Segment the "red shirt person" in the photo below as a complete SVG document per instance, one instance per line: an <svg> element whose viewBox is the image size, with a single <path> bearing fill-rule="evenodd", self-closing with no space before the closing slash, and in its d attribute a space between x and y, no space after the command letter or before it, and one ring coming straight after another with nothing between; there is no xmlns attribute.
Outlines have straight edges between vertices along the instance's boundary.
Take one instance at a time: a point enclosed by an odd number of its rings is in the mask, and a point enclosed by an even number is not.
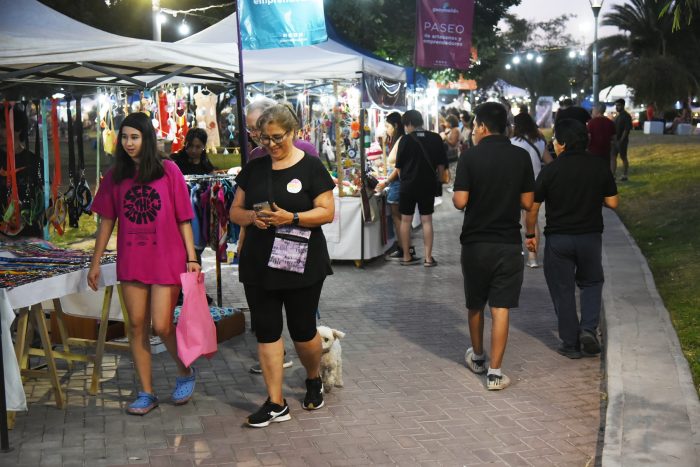
<svg viewBox="0 0 700 467"><path fill-rule="evenodd" d="M616 133L616 128L614 122L605 116L606 103L599 103L598 106L593 108L592 113L593 117L587 124L589 135L589 142L587 150L592 154L599 156L607 160L610 158L612 141Z"/></svg>

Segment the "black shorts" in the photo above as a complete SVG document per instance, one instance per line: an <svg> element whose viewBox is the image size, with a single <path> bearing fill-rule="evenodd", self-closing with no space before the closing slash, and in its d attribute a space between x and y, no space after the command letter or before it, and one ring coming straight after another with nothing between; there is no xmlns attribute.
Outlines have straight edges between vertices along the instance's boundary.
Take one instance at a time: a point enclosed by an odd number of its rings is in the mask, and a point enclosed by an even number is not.
<svg viewBox="0 0 700 467"><path fill-rule="evenodd" d="M519 304L519 297L523 280L524 256L521 244L481 243L469 243L462 246L461 259L462 270L464 279L464 288L467 308L471 310L483 310L487 302L491 308L516 308Z"/></svg>
<svg viewBox="0 0 700 467"><path fill-rule="evenodd" d="M319 302L323 284L323 280L311 286L297 289L270 290L248 284L244 284L245 295L250 309L252 325L259 343L273 343L280 339L283 329L283 306L286 314L287 326L291 339L296 342L308 342L316 336L316 312Z"/></svg>
<svg viewBox="0 0 700 467"><path fill-rule="evenodd" d="M399 197L399 210L402 215L414 215L416 205L418 205L418 210L421 215L431 215L434 211L435 196L433 192L429 190L425 191L401 191Z"/></svg>

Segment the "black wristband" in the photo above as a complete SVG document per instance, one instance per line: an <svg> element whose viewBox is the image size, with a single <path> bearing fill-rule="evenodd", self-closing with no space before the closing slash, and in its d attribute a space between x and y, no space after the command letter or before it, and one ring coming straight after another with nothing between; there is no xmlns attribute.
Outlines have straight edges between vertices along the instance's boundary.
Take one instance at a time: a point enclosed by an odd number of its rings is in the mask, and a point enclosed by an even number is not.
<svg viewBox="0 0 700 467"><path fill-rule="evenodd" d="M532 233L534 234L526 234L525 237L527 239L532 239L536 237L536 234Z"/></svg>
<svg viewBox="0 0 700 467"><path fill-rule="evenodd" d="M195 260L188 260L187 263L195 263L200 264L199 261Z"/></svg>

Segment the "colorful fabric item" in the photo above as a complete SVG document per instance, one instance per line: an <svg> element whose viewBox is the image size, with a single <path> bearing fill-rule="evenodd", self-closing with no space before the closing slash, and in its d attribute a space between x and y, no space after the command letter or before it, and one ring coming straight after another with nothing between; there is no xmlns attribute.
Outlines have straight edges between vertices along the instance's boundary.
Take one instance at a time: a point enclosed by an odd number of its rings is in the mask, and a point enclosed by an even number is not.
<svg viewBox="0 0 700 467"><path fill-rule="evenodd" d="M48 242L37 240L24 240L22 241L0 241L0 250L3 254L0 258L0 288L10 289L15 287L47 278L83 269L89 266L92 254L84 251L58 248ZM113 263L116 259L115 254L105 254L101 260L101 264Z"/></svg>
<svg viewBox="0 0 700 467"><path fill-rule="evenodd" d="M217 322L225 318L233 316L238 313L242 313L241 309L229 307L222 307L210 306L209 308L213 321ZM176 325L182 308L181 306L177 306L174 311L173 316L174 316L173 321Z"/></svg>

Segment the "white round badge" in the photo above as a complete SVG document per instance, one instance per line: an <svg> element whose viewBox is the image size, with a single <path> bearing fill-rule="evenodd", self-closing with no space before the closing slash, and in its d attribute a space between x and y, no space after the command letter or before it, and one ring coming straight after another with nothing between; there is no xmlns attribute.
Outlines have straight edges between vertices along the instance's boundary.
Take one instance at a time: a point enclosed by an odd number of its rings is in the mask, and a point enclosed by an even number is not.
<svg viewBox="0 0 700 467"><path fill-rule="evenodd" d="M292 179L287 185L287 189L289 193L291 193L295 194L300 192L302 188L302 184L300 180L296 179Z"/></svg>

